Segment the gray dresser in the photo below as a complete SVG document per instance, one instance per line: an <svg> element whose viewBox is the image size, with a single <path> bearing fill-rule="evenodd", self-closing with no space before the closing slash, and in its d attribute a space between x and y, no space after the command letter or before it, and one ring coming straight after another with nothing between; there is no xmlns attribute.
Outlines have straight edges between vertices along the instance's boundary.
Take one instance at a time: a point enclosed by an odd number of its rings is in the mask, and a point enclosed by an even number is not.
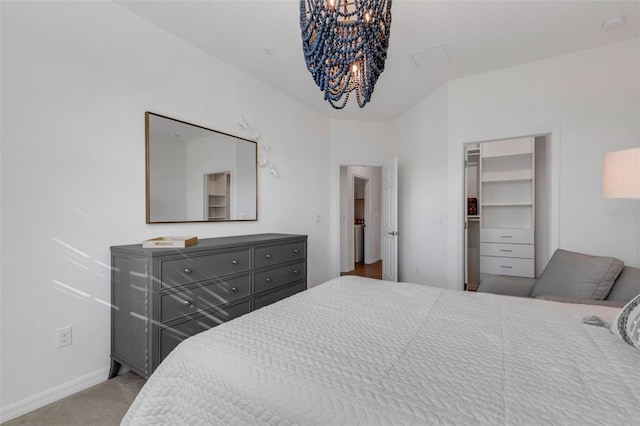
<svg viewBox="0 0 640 426"><path fill-rule="evenodd" d="M111 247L112 278L111 283L112 314L111 319L111 367L109 378L115 377L121 364L147 379L164 358L184 339L222 323L297 293L306 289L306 254L307 236L283 234L259 234L233 237L202 239L196 245L181 249L166 248L146 249L140 244Z"/></svg>

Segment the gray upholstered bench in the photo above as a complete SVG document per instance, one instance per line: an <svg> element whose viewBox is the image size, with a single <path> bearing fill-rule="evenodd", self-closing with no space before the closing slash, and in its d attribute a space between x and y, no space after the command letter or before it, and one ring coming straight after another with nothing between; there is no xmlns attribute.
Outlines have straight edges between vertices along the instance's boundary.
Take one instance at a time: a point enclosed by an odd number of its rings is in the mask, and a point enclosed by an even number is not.
<svg viewBox="0 0 640 426"><path fill-rule="evenodd" d="M501 275L483 274L477 292L483 292L522 297L530 297L569 303L593 304L618 307L622 307L629 301L640 293L640 268L625 266L622 261L611 257L594 256L558 249L552 257L541 275L538 279L517 277Z"/></svg>

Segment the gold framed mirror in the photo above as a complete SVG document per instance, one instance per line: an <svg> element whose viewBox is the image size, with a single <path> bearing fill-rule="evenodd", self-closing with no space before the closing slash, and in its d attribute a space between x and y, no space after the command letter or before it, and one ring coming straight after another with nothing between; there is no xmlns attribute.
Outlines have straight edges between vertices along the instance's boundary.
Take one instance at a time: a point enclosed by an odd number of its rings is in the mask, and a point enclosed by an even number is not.
<svg viewBox="0 0 640 426"><path fill-rule="evenodd" d="M145 157L146 167L146 223L220 222L235 221L257 221L257 143L253 141L150 112L145 112L146 143Z"/></svg>

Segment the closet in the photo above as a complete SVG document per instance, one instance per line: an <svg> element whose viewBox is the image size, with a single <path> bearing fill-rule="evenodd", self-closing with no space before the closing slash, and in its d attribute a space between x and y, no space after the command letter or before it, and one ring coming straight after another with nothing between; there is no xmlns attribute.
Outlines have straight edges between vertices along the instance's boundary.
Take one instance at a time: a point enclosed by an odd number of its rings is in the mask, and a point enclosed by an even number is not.
<svg viewBox="0 0 640 426"><path fill-rule="evenodd" d="M465 148L465 169L466 173L465 186L465 241L467 261L465 263L465 277L466 289L475 291L479 285L480 275L480 219L478 207L479 193L479 176L480 154L479 144L473 144Z"/></svg>
<svg viewBox="0 0 640 426"><path fill-rule="evenodd" d="M476 290L482 274L495 274L528 277L536 277L536 139L532 137L510 139L465 145L465 286L467 290ZM543 136L540 143L546 142Z"/></svg>

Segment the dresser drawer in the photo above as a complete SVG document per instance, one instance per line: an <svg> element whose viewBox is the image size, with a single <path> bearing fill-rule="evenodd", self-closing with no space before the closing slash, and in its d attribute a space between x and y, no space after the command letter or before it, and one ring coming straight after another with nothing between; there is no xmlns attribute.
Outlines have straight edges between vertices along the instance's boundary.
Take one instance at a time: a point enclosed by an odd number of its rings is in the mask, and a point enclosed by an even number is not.
<svg viewBox="0 0 640 426"><path fill-rule="evenodd" d="M298 280L305 278L306 274L304 261L293 264L261 272L254 275L254 293L258 293L264 291Z"/></svg>
<svg viewBox="0 0 640 426"><path fill-rule="evenodd" d="M534 229L513 229L491 228L480 228L480 242L516 243L523 244L534 244Z"/></svg>
<svg viewBox="0 0 640 426"><path fill-rule="evenodd" d="M163 288L196 282L233 273L241 272L250 270L250 249L237 251L190 257L161 261L161 288Z"/></svg>
<svg viewBox="0 0 640 426"><path fill-rule="evenodd" d="M167 294L161 296L161 322L167 322L182 317L182 316L195 314L199 311L208 309L249 296L251 288L251 279L250 275L227 280L219 279L212 283L191 289L173 293Z"/></svg>
<svg viewBox="0 0 640 426"><path fill-rule="evenodd" d="M490 256L509 257L533 259L534 257L534 246L531 244L513 244L491 243L480 243L480 254L484 256Z"/></svg>
<svg viewBox="0 0 640 426"><path fill-rule="evenodd" d="M263 295L254 299L254 310L271 304L302 291L305 290L305 282L301 282L277 291Z"/></svg>
<svg viewBox="0 0 640 426"><path fill-rule="evenodd" d="M248 301L201 316L160 330L160 362L164 359L179 343L187 338L230 320L250 312L250 302Z"/></svg>
<svg viewBox="0 0 640 426"><path fill-rule="evenodd" d="M534 277L534 259L527 259L504 257L495 257L480 255L480 272L493 274L526 277Z"/></svg>
<svg viewBox="0 0 640 426"><path fill-rule="evenodd" d="M256 269L257 268L305 258L306 257L305 248L305 242L297 242L295 243L256 248L255 251L255 257L254 261Z"/></svg>

